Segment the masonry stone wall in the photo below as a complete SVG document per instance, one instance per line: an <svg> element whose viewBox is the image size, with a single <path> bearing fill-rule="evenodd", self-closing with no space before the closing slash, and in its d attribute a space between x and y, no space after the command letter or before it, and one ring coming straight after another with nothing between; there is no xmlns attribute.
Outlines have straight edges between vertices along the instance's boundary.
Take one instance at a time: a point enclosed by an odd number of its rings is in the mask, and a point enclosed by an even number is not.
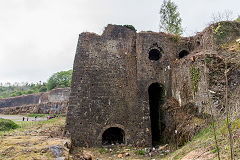
<svg viewBox="0 0 240 160"><path fill-rule="evenodd" d="M8 98L4 98L0 99L0 108L11 107L24 105L33 104L38 104L39 102L39 100L42 94L40 93L38 94L33 94L24 96L20 96Z"/></svg>
<svg viewBox="0 0 240 160"><path fill-rule="evenodd" d="M66 114L66 113L68 102L70 92L70 88L57 88L50 91L51 92L38 93L29 95L25 95L16 97L6 98L0 99L0 113L5 114L21 114L36 113L49 114L47 113L58 114Z"/></svg>
<svg viewBox="0 0 240 160"><path fill-rule="evenodd" d="M215 71L219 71L222 75L223 71L222 64L224 58L218 57L224 52L217 50L218 43L214 37L212 29L218 25L213 25L209 27L202 32L192 37L179 37L163 33L147 32L142 32L138 33L126 27L117 25L108 25L101 36L93 33L84 33L80 34L74 62L71 91L66 123L66 131L70 134L73 146L79 146L92 147L104 145L105 135L109 134L110 140L114 140L115 136L119 136L122 144L137 146L149 146L164 143L168 143L168 136L174 135L175 130L179 129L182 141L182 145L188 136L183 134L187 133L193 135L200 129L201 124L197 124L194 119L210 114L208 100L208 91L214 104L214 110L217 112L224 108L223 101L223 88L226 84L222 76L216 78L214 76ZM232 68L229 74L231 87L228 89L234 92L231 99L230 104L234 98L238 100L237 95L240 89L235 86L240 83L237 79L239 71L239 67ZM228 42L237 37L229 32ZM211 59L211 62L205 63L206 59ZM191 122L196 125L189 128ZM111 129L115 129L115 132L110 133ZM237 60L234 64L240 64ZM231 24L225 22L227 26Z"/></svg>
<svg viewBox="0 0 240 160"><path fill-rule="evenodd" d="M67 119L67 126L76 128L73 130L68 130L73 133L71 135L74 145L99 146L102 144L102 135L105 130L111 127L118 127L124 130L126 143L131 143L140 145L149 143L149 141L145 141L144 135L137 132L144 132L145 128L139 129L139 124L143 121L137 117L138 112L143 112L136 107L137 102L136 95L136 53L135 49L136 41L136 33L133 31L124 27L116 27L110 24L102 36L86 33L80 35L74 66L73 74L72 89L69 101L70 101Z"/></svg>

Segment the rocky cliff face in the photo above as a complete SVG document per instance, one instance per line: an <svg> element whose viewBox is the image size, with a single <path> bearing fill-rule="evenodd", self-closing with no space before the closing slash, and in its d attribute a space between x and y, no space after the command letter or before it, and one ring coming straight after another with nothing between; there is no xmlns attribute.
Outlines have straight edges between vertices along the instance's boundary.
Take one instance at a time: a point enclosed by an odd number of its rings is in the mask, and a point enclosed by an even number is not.
<svg viewBox="0 0 240 160"><path fill-rule="evenodd" d="M15 97L0 99L0 113L5 114L18 114L37 113L41 113L48 114L46 113L57 114L66 114L66 113L68 102L70 92L70 88L59 88L49 91L51 92L39 93L30 95L26 95Z"/></svg>

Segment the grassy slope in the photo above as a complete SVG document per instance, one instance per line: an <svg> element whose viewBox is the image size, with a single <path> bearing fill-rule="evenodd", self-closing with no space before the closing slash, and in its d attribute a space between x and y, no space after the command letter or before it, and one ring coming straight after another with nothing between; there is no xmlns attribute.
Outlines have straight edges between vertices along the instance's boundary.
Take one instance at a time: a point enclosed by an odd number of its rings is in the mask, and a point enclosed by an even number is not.
<svg viewBox="0 0 240 160"><path fill-rule="evenodd" d="M14 130L9 131L5 132L0 132L0 159L53 159L52 153L48 150L49 146L56 145L63 145L63 142L67 140L61 137L62 132L65 122L65 117L61 117L53 119L46 121L15 121L21 127Z"/></svg>
<svg viewBox="0 0 240 160"><path fill-rule="evenodd" d="M203 130L190 142L183 146L183 147L172 153L163 159L171 159L176 160L185 157L190 154L194 151L197 152L193 155L192 159L194 157L198 157L204 159L209 159L203 157L207 155L212 155L210 159L217 159L216 154L216 148L214 139L213 134L213 130L211 126L209 126ZM230 153L228 137L228 132L226 123L223 119L223 121L216 124L217 126L217 138L220 150L220 155L221 159L230 159ZM238 119L232 122L232 126L234 145L234 151L235 159L240 159L240 138L239 140L240 132L240 120Z"/></svg>

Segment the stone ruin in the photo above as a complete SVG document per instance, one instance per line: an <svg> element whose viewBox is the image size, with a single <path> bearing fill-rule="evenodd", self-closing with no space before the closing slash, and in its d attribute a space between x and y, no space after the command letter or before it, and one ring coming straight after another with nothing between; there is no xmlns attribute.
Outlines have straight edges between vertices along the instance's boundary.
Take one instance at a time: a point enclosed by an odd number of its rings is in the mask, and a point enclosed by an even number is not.
<svg viewBox="0 0 240 160"><path fill-rule="evenodd" d="M239 52L226 49L219 48L219 46L230 43L240 37L240 24L237 22L221 22L225 33L224 37L218 37L218 33L214 33L219 24L214 24L192 37L181 37L163 33L159 33L148 31L139 33L124 26L116 25L108 25L101 36L93 33L84 33L80 34L75 57L73 71L72 83L66 122L66 131L70 135L73 146L98 147L104 145L119 144L137 146L154 146L172 141L178 136L182 143L193 137L198 132L201 127L201 123L195 122L194 117L204 120L203 115L208 116L210 112L209 105L213 105L215 115L224 110L224 93L225 83L224 74L225 64L227 64L229 69L228 76L229 77L228 88L231 92L229 103L239 106L239 87L240 81ZM212 104L207 100L210 93ZM231 54L233 56L225 56L234 52L239 54ZM229 59L236 59L230 63ZM178 135L174 135L177 130Z"/></svg>
<svg viewBox="0 0 240 160"><path fill-rule="evenodd" d="M30 114L34 113L43 114L66 114L69 97L70 92L70 88L57 88L47 92L38 93L27 95L23 95L15 97L5 98L1 98L0 101L0 114Z"/></svg>

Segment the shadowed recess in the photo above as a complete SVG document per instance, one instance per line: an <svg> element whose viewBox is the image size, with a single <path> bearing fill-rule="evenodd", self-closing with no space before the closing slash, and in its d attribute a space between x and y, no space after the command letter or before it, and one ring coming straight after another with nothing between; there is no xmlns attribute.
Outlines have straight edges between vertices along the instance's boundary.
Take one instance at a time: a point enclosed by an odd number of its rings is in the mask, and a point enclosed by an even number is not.
<svg viewBox="0 0 240 160"><path fill-rule="evenodd" d="M162 120L161 111L161 106L163 105L164 99L164 90L163 85L162 85L158 83L153 83L149 86L148 90L149 98L150 112L151 126L152 138L152 142L153 146L155 146L161 144L162 135L163 131L165 128L165 124L163 124L161 118Z"/></svg>
<svg viewBox="0 0 240 160"><path fill-rule="evenodd" d="M188 55L190 53L186 50L182 50L179 54L179 58L182 58Z"/></svg>
<svg viewBox="0 0 240 160"><path fill-rule="evenodd" d="M149 52L149 59L151 60L155 60L156 61L160 59L162 55L161 54L159 50L157 49L151 49Z"/></svg>
<svg viewBox="0 0 240 160"><path fill-rule="evenodd" d="M105 131L104 132L102 136L102 145L110 145L114 144L115 145L120 144L124 144L125 142L125 135L123 130L119 128L115 127L110 127L112 128L109 128Z"/></svg>

